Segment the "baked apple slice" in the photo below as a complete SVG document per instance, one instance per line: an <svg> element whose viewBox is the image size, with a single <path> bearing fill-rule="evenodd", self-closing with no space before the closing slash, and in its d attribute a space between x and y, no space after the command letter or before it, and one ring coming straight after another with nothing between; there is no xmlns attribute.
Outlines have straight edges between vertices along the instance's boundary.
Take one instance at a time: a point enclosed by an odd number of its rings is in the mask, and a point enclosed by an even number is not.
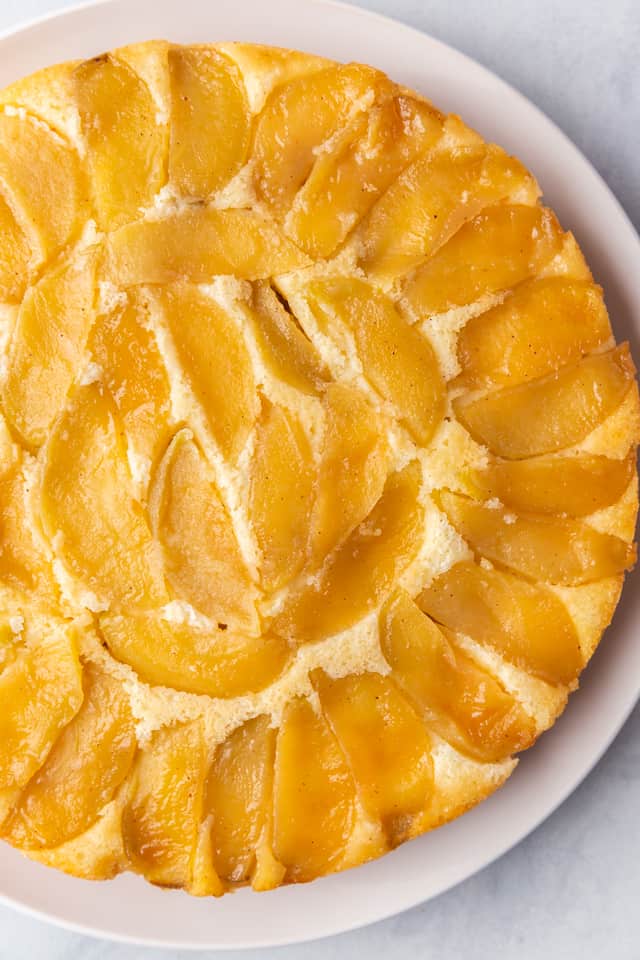
<svg viewBox="0 0 640 960"><path fill-rule="evenodd" d="M179 283L166 288L159 295L159 300L183 370L194 393L204 410L212 433L224 456L232 461L236 459L245 443L258 411L256 388L250 356L239 327L216 302L191 284Z"/></svg>
<svg viewBox="0 0 640 960"><path fill-rule="evenodd" d="M568 280L562 277L550 277L523 284L514 290L503 303L469 320L458 337L458 357L462 370L458 382L470 387L511 386L546 374L581 358L611 340L611 329L600 289L590 283Z"/></svg>
<svg viewBox="0 0 640 960"><path fill-rule="evenodd" d="M56 611L59 607L59 589L52 572L50 559L34 528L36 520L31 491L34 477L24 469L24 462L21 457L16 464L0 477L0 540L2 547L0 554L0 580L18 592L31 598L37 596L40 604Z"/></svg>
<svg viewBox="0 0 640 960"><path fill-rule="evenodd" d="M0 179L3 199L9 206L25 236L31 252L30 268L36 267L56 254L78 235L89 213L86 185L79 156L66 139L41 120L22 110L0 112Z"/></svg>
<svg viewBox="0 0 640 960"><path fill-rule="evenodd" d="M465 396L454 400L455 413L460 421L477 441L484 444L495 454L506 459L516 460L560 450L578 443L618 407L634 383L635 371L628 344L624 343L610 351L587 357L550 375L476 398Z"/></svg>
<svg viewBox="0 0 640 960"><path fill-rule="evenodd" d="M410 837L412 821L427 809L433 787L433 768L431 756L431 741L423 721L391 678L374 673L353 675L334 680L322 671L316 671L312 678L323 712L347 758L362 802L369 816L381 823L390 846L395 846Z"/></svg>
<svg viewBox="0 0 640 960"><path fill-rule="evenodd" d="M310 262L305 254L289 240L274 221L253 210L245 209L220 209L196 203L156 219L138 220L127 224L114 231L108 239L106 265L107 273L116 284L127 286L145 283L164 284L183 278L198 283L207 283L217 275L233 275L241 279L259 280L307 266Z"/></svg>
<svg viewBox="0 0 640 960"><path fill-rule="evenodd" d="M316 562L320 562L353 531L374 507L382 494L390 464L390 456L384 421L361 392L355 388L341 383L331 383L323 395L326 418L318 484L318 494L313 515L313 552Z"/></svg>
<svg viewBox="0 0 640 960"><path fill-rule="evenodd" d="M158 119L158 110L149 87L130 65L112 54L105 54L78 64L73 74L73 87L87 153L87 159L99 225L102 229L111 230L141 216L143 209L151 204L155 195L165 182L168 133L166 124Z"/></svg>
<svg viewBox="0 0 640 960"><path fill-rule="evenodd" d="M84 698L80 710L64 729L42 766L24 789L5 828L6 839L22 848L54 847L85 831L95 822L102 809L111 799L129 772L136 748L135 729L127 695L119 681L97 665L89 663L83 669Z"/></svg>
<svg viewBox="0 0 640 960"><path fill-rule="evenodd" d="M616 503L627 489L633 478L635 467L635 450L622 459L611 459L601 455L584 453L563 456L547 455L516 461L494 461L473 477L486 499L497 498L508 507L518 511L553 515L564 514L575 517L585 516Z"/></svg>
<svg viewBox="0 0 640 960"><path fill-rule="evenodd" d="M515 514L492 504L483 503L443 490L439 495L439 500L451 523L477 554L532 580L567 585L576 585L617 575L630 568L635 560L635 549L619 537L599 531L578 519Z"/></svg>
<svg viewBox="0 0 640 960"><path fill-rule="evenodd" d="M0 673L0 701L3 706L0 712L0 790L20 789L27 783L46 759L61 732L80 710L83 700L82 675L75 642L69 629L58 628L42 638L38 643L21 649L14 660Z"/></svg>
<svg viewBox="0 0 640 960"><path fill-rule="evenodd" d="M314 258L329 257L407 165L434 145L443 132L443 116L428 104L405 95L398 95L362 114L346 130L334 148L318 154L311 173L297 194L286 220L286 230L299 246Z"/></svg>
<svg viewBox="0 0 640 960"><path fill-rule="evenodd" d="M161 728L153 733L147 746L139 750L130 778L130 792L123 814L122 825L125 848L132 869L153 883L168 887L188 887L192 879L199 827L202 817L204 784L206 773L206 753L202 721L198 719Z"/></svg>
<svg viewBox="0 0 640 960"><path fill-rule="evenodd" d="M472 303L486 295L510 288L536 274L562 249L563 233L553 212L543 207L504 203L488 207L464 224L447 242L415 269L403 283L403 298L415 318L421 319Z"/></svg>
<svg viewBox="0 0 640 960"><path fill-rule="evenodd" d="M159 557L140 504L135 499L120 427L117 422L113 403L106 394L94 383L77 389L70 398L67 407L56 423L46 446L41 497L41 519L45 534L61 554L61 561L79 583L79 602L102 610L109 604L128 610L153 606L168 600L159 564Z"/></svg>
<svg viewBox="0 0 640 960"><path fill-rule="evenodd" d="M276 589L290 580L303 566L308 556L311 515L315 498L315 472L311 447L299 418L293 413L262 398L263 410L257 426L249 492L249 509L253 528L261 554L260 573L263 586L268 592Z"/></svg>
<svg viewBox="0 0 640 960"><path fill-rule="evenodd" d="M94 284L96 256L90 251L79 255L46 273L38 283L30 287L22 302L8 347L7 370L1 389L4 412L27 446L34 449L43 443L52 424L62 407L68 391L80 367L88 335L94 316Z"/></svg>
<svg viewBox="0 0 640 960"><path fill-rule="evenodd" d="M261 690L273 682L284 670L291 658L291 651L287 642L279 637L242 634L220 621L209 626L191 622L178 604L161 613L155 612L134 617L121 615L102 615L99 620L100 629L108 650L118 660L131 666L143 682L177 690L223 699L241 696Z"/></svg>
<svg viewBox="0 0 640 960"><path fill-rule="evenodd" d="M175 47L169 48L168 58L171 92L171 116L169 158L169 179L179 194L204 200L222 187L235 175L246 160L251 132L250 116L242 76L236 64L219 51L202 46Z"/></svg>
<svg viewBox="0 0 640 960"><path fill-rule="evenodd" d="M311 309L325 329L337 320L353 334L364 374L381 396L395 408L396 414L419 443L426 446L443 418L445 404L443 380L435 353L429 341L402 317L388 298L363 281L353 278L332 278L311 283L306 293Z"/></svg>
<svg viewBox="0 0 640 960"><path fill-rule="evenodd" d="M255 607L256 591L252 584L237 541L232 521L203 457L186 428L176 434L159 465L150 487L149 506L153 531L161 546L167 580L177 595L217 623L222 623L233 632L256 635L258 628Z"/></svg>
<svg viewBox="0 0 640 960"><path fill-rule="evenodd" d="M412 462L402 470L390 475L380 498L370 513L331 556L315 578L296 587L288 596L282 611L273 619L272 628L275 633L302 643L316 641L350 627L369 612L388 595L397 579L413 560L419 548L423 533L423 509L419 501L421 473L417 462Z"/></svg>
<svg viewBox="0 0 640 960"><path fill-rule="evenodd" d="M382 650L392 669L392 676L419 709L428 727L463 753L483 762L498 762L529 746L535 737L535 726L519 704L490 673L479 666L467 655L402 591L389 600L382 612L380 621Z"/></svg>
<svg viewBox="0 0 640 960"><path fill-rule="evenodd" d="M536 182L517 159L510 157L498 147L491 145L487 147L461 147L421 156L399 176L373 208L357 234L363 249L359 262L369 275L390 278L406 273L427 257L484 207L499 202L535 202L539 192Z"/></svg>
<svg viewBox="0 0 640 960"><path fill-rule="evenodd" d="M471 561L462 561L436 579L418 597L417 602L421 609L439 623L492 649L517 666L552 684L572 685L585 665L575 626L566 608L558 596L545 586L529 583L511 574L479 565Z"/></svg>
<svg viewBox="0 0 640 960"><path fill-rule="evenodd" d="M291 312L287 310L274 291L266 281L258 281L254 286L251 303L241 305L248 320L263 362L271 375L305 394L314 394L323 387L329 378L324 362L298 324Z"/></svg>
<svg viewBox="0 0 640 960"><path fill-rule="evenodd" d="M101 371L100 378L108 388L117 408L130 445L129 460L133 451L143 472L143 480L148 483L150 467L169 441L170 387L168 376L153 333L149 328L147 312L141 298L130 292L125 303L94 324L89 338L88 349Z"/></svg>
<svg viewBox="0 0 640 960"><path fill-rule="evenodd" d="M296 78L276 88L268 99L258 119L253 146L255 186L259 195L281 218L291 205L297 192L307 179L313 167L319 148L345 127L352 116L371 107L375 97L389 92L392 88L387 78L373 68L358 64L332 66Z"/></svg>
<svg viewBox="0 0 640 960"><path fill-rule="evenodd" d="M275 860L272 849L273 811L273 790L276 731L270 724L269 718L263 715L248 721L236 729L217 748L207 781L205 796L205 811L209 813L214 863L217 873L224 881L234 883L251 882L256 889L269 889L279 884L284 874L284 868Z"/></svg>
<svg viewBox="0 0 640 960"><path fill-rule="evenodd" d="M308 700L296 697L286 705L277 737L274 786L274 856L286 868L285 879L290 882L304 882L338 869L355 822L355 784L342 750L323 715L315 711Z"/></svg>

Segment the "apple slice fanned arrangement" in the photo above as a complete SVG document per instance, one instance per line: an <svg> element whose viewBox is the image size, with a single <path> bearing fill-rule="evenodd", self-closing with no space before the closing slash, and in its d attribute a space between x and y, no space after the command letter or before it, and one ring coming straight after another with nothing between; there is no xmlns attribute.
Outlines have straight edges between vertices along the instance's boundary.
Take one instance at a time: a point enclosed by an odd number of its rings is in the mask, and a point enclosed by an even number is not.
<svg viewBox="0 0 640 960"><path fill-rule="evenodd" d="M603 299L574 239L540 202L538 184L519 161L371 67L245 44L182 47L156 41L43 70L0 93L0 716L0 836L32 858L81 877L103 880L129 869L157 884L215 897L242 884L263 890L356 866L462 813L504 783L522 752L558 717L615 610L625 572L634 564L639 409L634 367L627 344L616 345Z"/></svg>

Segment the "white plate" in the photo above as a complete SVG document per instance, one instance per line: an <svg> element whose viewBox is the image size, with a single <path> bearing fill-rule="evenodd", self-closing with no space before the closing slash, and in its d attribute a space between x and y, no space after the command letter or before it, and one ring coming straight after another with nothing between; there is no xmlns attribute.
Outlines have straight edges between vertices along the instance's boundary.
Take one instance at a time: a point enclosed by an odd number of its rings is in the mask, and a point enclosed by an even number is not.
<svg viewBox="0 0 640 960"><path fill-rule="evenodd" d="M634 633L640 618L640 589L637 575L627 588L611 628L563 718L522 761L504 789L459 820L410 843L375 863L310 884L256 895L247 889L219 901L197 900L179 892L161 891L128 874L104 885L76 880L39 866L0 843L0 899L23 910L86 933L151 945L200 948L256 947L298 942L345 931L389 916L431 898L473 874L513 846L550 814L586 776L626 719L640 693L640 646ZM575 232L606 295L617 339L637 339L640 332L640 242L626 216L600 177L567 138L527 100L485 69L449 47L403 25L362 10L321 0L106 0L27 25L0 40L0 86L53 61L92 55L120 44L157 37L186 42L240 39L298 48L343 60L355 59L378 66L398 80L427 94L439 107L459 113L484 135L517 154L538 178L564 226Z"/></svg>

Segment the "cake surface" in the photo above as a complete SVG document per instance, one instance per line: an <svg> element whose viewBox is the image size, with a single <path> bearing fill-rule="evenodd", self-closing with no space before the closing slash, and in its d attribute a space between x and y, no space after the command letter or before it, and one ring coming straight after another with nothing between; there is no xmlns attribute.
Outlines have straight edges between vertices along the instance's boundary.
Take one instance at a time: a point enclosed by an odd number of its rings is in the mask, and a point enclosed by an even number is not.
<svg viewBox="0 0 640 960"><path fill-rule="evenodd" d="M40 862L94 880L132 869L157 884L215 897L244 883L262 891L358 865L459 815L501 786L529 745L559 716L615 610L625 571L633 565L637 496L638 390L628 345L615 343L604 301L575 240L540 201L539 185L518 160L373 68L239 42L185 47L155 41L43 70L0 92L0 837Z"/></svg>

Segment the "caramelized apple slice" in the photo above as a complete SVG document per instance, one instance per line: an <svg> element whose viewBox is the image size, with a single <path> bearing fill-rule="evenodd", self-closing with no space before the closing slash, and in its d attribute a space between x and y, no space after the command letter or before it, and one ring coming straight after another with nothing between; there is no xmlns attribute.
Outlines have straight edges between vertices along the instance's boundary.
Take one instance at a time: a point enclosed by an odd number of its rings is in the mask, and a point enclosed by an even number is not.
<svg viewBox="0 0 640 960"><path fill-rule="evenodd" d="M428 104L400 94L365 113L345 132L342 142L330 151L319 154L308 178L298 193L286 221L287 232L310 256L317 258L330 256L398 175L409 163L432 146L442 133L442 115Z"/></svg>
<svg viewBox="0 0 640 960"><path fill-rule="evenodd" d="M30 849L26 852L29 859L83 880L111 880L125 869L126 863L123 846L121 826L121 818L122 808L119 795L107 805L99 817L86 831L55 847L50 848Z"/></svg>
<svg viewBox="0 0 640 960"><path fill-rule="evenodd" d="M467 223L407 278L403 291L404 298L415 318L423 318L474 302L484 295L512 287L535 274L560 251L563 235L553 211L537 206L503 204L491 207L479 214Z"/></svg>
<svg viewBox="0 0 640 960"><path fill-rule="evenodd" d="M429 727L463 753L483 762L498 762L529 746L535 737L535 726L516 701L488 672L477 665L448 639L437 625L421 611L407 595L401 592L393 597L383 610L380 624L382 650L393 671L392 675L421 711Z"/></svg>
<svg viewBox="0 0 640 960"><path fill-rule="evenodd" d="M73 73L78 60L49 65L14 81L0 92L0 103L7 112L25 112L45 122L55 132L72 141L77 134L77 113L74 108L71 84Z"/></svg>
<svg viewBox="0 0 640 960"><path fill-rule="evenodd" d="M29 243L25 234L5 200L0 193L0 301L10 302L21 300L28 279L31 256L31 251Z"/></svg>
<svg viewBox="0 0 640 960"><path fill-rule="evenodd" d="M157 109L150 90L140 76L125 62L108 53L79 64L74 71L74 91L82 125L99 226L110 230L140 216L142 208L152 203L155 194L164 183L166 175L167 130L165 123L157 123Z"/></svg>
<svg viewBox="0 0 640 960"><path fill-rule="evenodd" d="M36 646L23 649L16 658L0 675L0 785L0 789L22 788L43 763L63 728L71 721L81 707L83 696L81 670L75 645L68 631L61 631L46 637Z"/></svg>
<svg viewBox="0 0 640 960"><path fill-rule="evenodd" d="M319 695L322 709L347 757L364 806L371 817L380 820L392 847L410 837L412 819L426 809L433 787L433 767L431 757L431 742L423 722L391 678L373 673L364 673L333 680L320 670L313 674L313 684Z"/></svg>
<svg viewBox="0 0 640 960"><path fill-rule="evenodd" d="M528 578L558 584L575 585L616 575L631 567L635 559L635 549L618 537L597 530L580 520L513 514L501 508L496 508L443 490L440 494L441 503L450 521L475 552Z"/></svg>
<svg viewBox="0 0 640 960"><path fill-rule="evenodd" d="M253 112L258 113L262 108L269 94L277 88L299 77L311 74L332 65L332 62L324 58L304 52L266 45L233 41L234 42L218 44L219 48L237 64L244 76L251 76L254 81L248 85L247 90Z"/></svg>
<svg viewBox="0 0 640 960"><path fill-rule="evenodd" d="M303 393L313 394L328 380L328 373L321 358L290 312L283 306L274 291L264 281L258 281L254 288L251 306L244 309L260 351L261 358L272 375Z"/></svg>
<svg viewBox="0 0 640 960"><path fill-rule="evenodd" d="M56 424L48 442L43 476L41 505L43 530L52 542L60 542L64 564L94 596L89 606L105 602L128 608L143 607L164 601L166 594L158 566L155 548L140 506L134 499L120 432L110 400L94 383L76 390Z"/></svg>
<svg viewBox="0 0 640 960"><path fill-rule="evenodd" d="M368 516L333 554L315 580L301 585L291 592L281 613L276 616L273 625L277 634L303 642L318 640L344 630L362 618L388 595L397 579L412 561L419 548L423 534L423 509L419 501L421 475L418 463L414 462L388 478L381 497Z"/></svg>
<svg viewBox="0 0 640 960"><path fill-rule="evenodd" d="M275 680L282 672L290 659L291 651L286 641L269 635L249 636L234 631L221 621L210 626L189 622L188 614L180 621L181 607L168 608L166 615L176 619L163 619L163 614L153 613L135 617L112 615L101 616L99 623L107 648L116 659L131 666L143 681L152 684L223 699L259 691Z"/></svg>
<svg viewBox="0 0 640 960"><path fill-rule="evenodd" d="M211 829L215 868L221 878L231 883L254 882L264 871L265 861L269 862L272 873L272 887L282 880L284 869L275 862L272 851L273 783L276 731L270 726L269 717L259 716L247 722L233 731L217 749L209 774L205 796L205 810L211 814Z"/></svg>
<svg viewBox="0 0 640 960"><path fill-rule="evenodd" d="M42 444L54 419L58 414L80 365L90 327L93 319L95 257L91 253L81 255L48 273L28 291L21 305L8 349L8 370L2 386L2 399L4 412L28 446L36 447Z"/></svg>
<svg viewBox="0 0 640 960"><path fill-rule="evenodd" d="M87 212L86 191L80 160L75 150L60 136L41 121L19 111L11 114L0 112L0 176L4 197L25 234L33 256L31 267L48 258L69 242L78 231Z"/></svg>
<svg viewBox="0 0 640 960"><path fill-rule="evenodd" d="M602 455L582 454L571 456L543 456L521 461L495 461L476 475L475 480L487 499L496 497L507 506L520 511L541 514L564 514L577 517L584 516L617 502L629 486L635 471L635 450L624 459L610 459Z"/></svg>
<svg viewBox="0 0 640 960"><path fill-rule="evenodd" d="M36 595L40 604L45 604L54 609L58 606L58 588L53 576L50 562L34 531L35 521L29 495L33 481L32 476L25 473L23 463L19 462L0 478L0 541L2 545L0 552L0 580L32 598Z"/></svg>
<svg viewBox="0 0 640 960"><path fill-rule="evenodd" d="M184 887L190 884L198 830L202 817L206 754L202 723L199 719L159 729L153 734L147 747L140 749L131 776L130 796L124 811L122 824L125 847L132 869L144 875L150 882L169 887Z"/></svg>
<svg viewBox="0 0 640 960"><path fill-rule="evenodd" d="M584 665L576 629L566 608L558 596L546 587L528 583L511 574L482 567L470 561L464 561L455 565L435 580L418 598L418 604L423 611L451 630L469 636L474 640L495 650L509 661L552 684L571 684L578 676Z"/></svg>
<svg viewBox="0 0 640 960"><path fill-rule="evenodd" d="M121 227L110 236L108 244L108 268L114 282L124 285L148 283L161 284L184 278L197 282L208 282L216 275L233 275L242 279L257 280L308 266L309 262L305 254L286 237L278 225L255 211L246 209L219 209L197 205L155 220L140 220Z"/></svg>
<svg viewBox="0 0 640 960"><path fill-rule="evenodd" d="M257 616L255 610L256 591L252 586L236 538L233 524L201 454L192 439L190 431L182 430L175 436L159 466L150 491L150 509L154 533L162 546L166 572L169 582L179 595L216 622L222 622L239 632L257 632Z"/></svg>
<svg viewBox="0 0 640 960"><path fill-rule="evenodd" d="M311 308L325 326L335 317L352 331L365 374L377 391L396 408L398 415L418 442L425 445L430 441L444 414L444 387L436 356L428 340L402 318L389 299L364 282L356 279L332 279L324 281L316 281L310 285L307 294Z"/></svg>
<svg viewBox="0 0 640 960"><path fill-rule="evenodd" d="M141 78L152 93L157 110L155 117L156 123L163 125L169 122L167 111L169 105L170 93L168 62L168 56L170 45L168 41L160 40L152 40L133 43L117 48L111 52L112 56L127 65Z"/></svg>
<svg viewBox="0 0 640 960"><path fill-rule="evenodd" d="M390 90L391 85L385 76L369 67L357 64L333 65L306 76L299 77L277 88L268 99L257 123L254 142L255 182L259 196L269 204L276 213L283 214L291 204L299 188L303 185L312 169L318 148L344 127L351 116L370 107L376 95Z"/></svg>
<svg viewBox="0 0 640 960"><path fill-rule="evenodd" d="M395 277L411 269L428 256L485 206L502 201L522 201L534 203L539 193L535 180L516 159L507 155L499 148L492 145L487 147L467 147L420 157L399 176L373 208L359 233L364 248L360 263L368 273L378 276Z"/></svg>
<svg viewBox="0 0 640 960"><path fill-rule="evenodd" d="M291 882L304 882L338 869L354 824L355 802L355 785L345 758L324 717L316 713L306 698L295 698L286 706L277 738L274 789L274 855L286 867L286 879Z"/></svg>
<svg viewBox="0 0 640 960"><path fill-rule="evenodd" d="M236 458L244 445L257 413L257 398L250 356L240 330L220 306L213 300L189 284L177 284L164 290L161 296L163 311L174 341L180 362L194 392L203 407L215 439L224 455L231 460Z"/></svg>
<svg viewBox="0 0 640 960"><path fill-rule="evenodd" d="M197 198L207 198L231 179L244 163L248 150L250 130L250 119L242 77L238 68L231 60L217 51L206 46L171 47L168 53L172 107L169 164L170 181L180 193Z"/></svg>
<svg viewBox="0 0 640 960"><path fill-rule="evenodd" d="M146 313L140 300L131 294L122 308L117 308L93 327L89 341L89 350L101 369L101 378L108 388L116 404L130 444L129 460L133 451L140 461L141 468L147 480L150 466L168 440L170 408L170 386L166 370L153 334L148 326Z"/></svg>
<svg viewBox="0 0 640 960"><path fill-rule="evenodd" d="M227 889L215 870L213 862L213 850L210 824L206 818L199 826L191 873L191 878L187 892L193 896L204 897L212 896L217 897L224 895Z"/></svg>
<svg viewBox="0 0 640 960"><path fill-rule="evenodd" d="M371 511L382 494L389 466L389 451L383 422L360 391L344 384L334 383L329 385L323 397L326 413L324 438L318 485L318 494L313 517L313 550L316 558L320 561L346 538Z"/></svg>
<svg viewBox="0 0 640 960"><path fill-rule="evenodd" d="M471 387L514 385L546 374L591 352L611 339L611 329L600 289L589 283L569 281L561 277L553 277L522 284L501 305L470 319L461 332L458 341L458 358L462 368L459 382Z"/></svg>
<svg viewBox="0 0 640 960"><path fill-rule="evenodd" d="M635 369L626 343L611 351L588 357L551 375L473 399L462 397L454 401L454 408L458 418L476 440L486 445L494 453L507 459L521 459L562 449L578 443L618 407L633 384Z"/></svg>
<svg viewBox="0 0 640 960"><path fill-rule="evenodd" d="M94 823L104 805L110 801L131 768L136 747L134 724L128 700L119 680L112 677L96 665L86 664L83 676L84 700L78 713L65 728L42 766L23 791L6 826L6 839L19 846L29 848L54 847L81 833Z"/></svg>
<svg viewBox="0 0 640 960"><path fill-rule="evenodd" d="M303 567L308 551L311 514L315 495L315 473L310 443L297 416L263 399L263 411L257 426L249 495L250 513L254 531L261 554L260 574L263 585L267 590L274 590L290 580Z"/></svg>

